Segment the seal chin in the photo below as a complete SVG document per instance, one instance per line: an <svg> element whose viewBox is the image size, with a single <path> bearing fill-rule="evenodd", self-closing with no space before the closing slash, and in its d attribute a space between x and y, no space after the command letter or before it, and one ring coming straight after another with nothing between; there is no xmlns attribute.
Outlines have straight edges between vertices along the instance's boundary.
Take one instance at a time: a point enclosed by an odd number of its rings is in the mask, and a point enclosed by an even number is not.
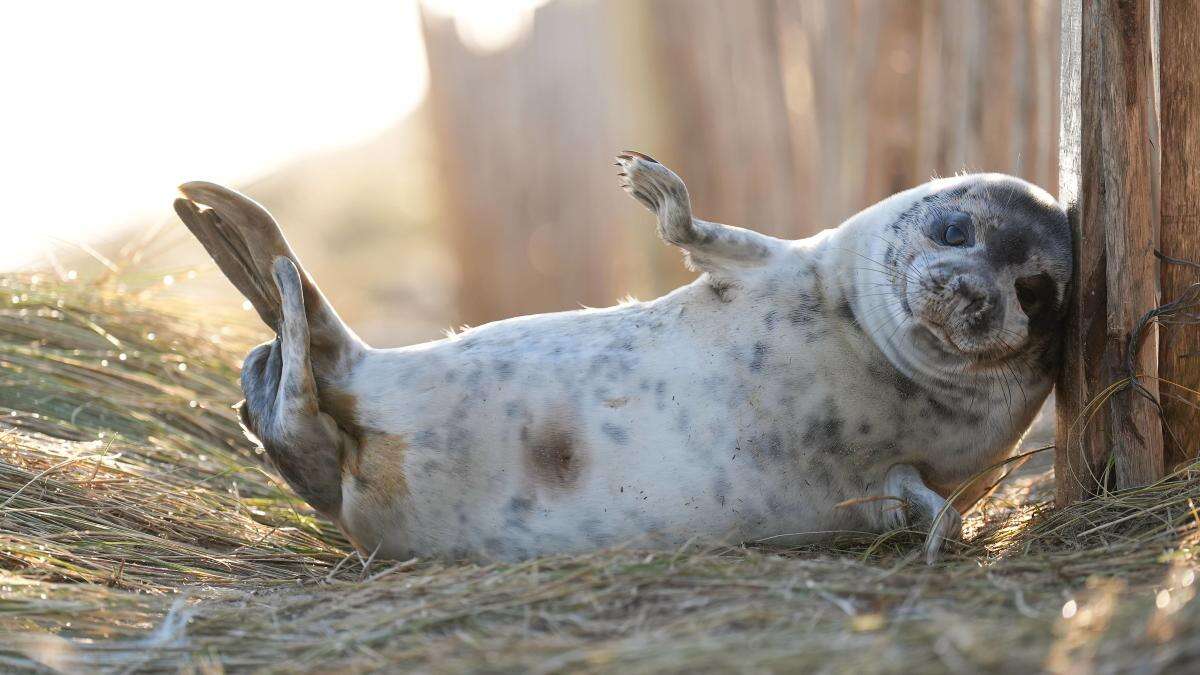
<svg viewBox="0 0 1200 675"><path fill-rule="evenodd" d="M926 311L911 314L917 325L932 335L941 349L948 355L970 361L977 366L995 365L1016 355L1023 349L1025 340L1020 344L1012 344L1011 340L1005 340L999 331L987 331L982 333L969 327L965 317L932 315ZM927 305L923 309L930 309Z"/></svg>

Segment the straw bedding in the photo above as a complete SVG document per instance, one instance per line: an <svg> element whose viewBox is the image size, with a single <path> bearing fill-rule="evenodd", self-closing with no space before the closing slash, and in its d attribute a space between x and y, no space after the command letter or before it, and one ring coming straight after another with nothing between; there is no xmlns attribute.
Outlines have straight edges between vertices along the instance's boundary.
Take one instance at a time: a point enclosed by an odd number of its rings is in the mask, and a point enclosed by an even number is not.
<svg viewBox="0 0 1200 675"><path fill-rule="evenodd" d="M919 535L904 532L799 550L693 545L672 552L648 552L629 546L583 556L555 557L505 565L367 560L351 552L335 530L292 497L241 435L233 411L239 358L260 335L245 319L133 292L114 279L87 284L12 274L0 278L0 671L52 672L421 670L511 672L668 671L958 672L980 670L1028 671L1171 672L1200 663L1200 602L1194 601L1200 509L1200 464L1181 471L1156 486L1108 495L1061 511L1047 505L1053 478L1042 470L1010 479L967 523L965 541L933 568L919 560Z"/></svg>

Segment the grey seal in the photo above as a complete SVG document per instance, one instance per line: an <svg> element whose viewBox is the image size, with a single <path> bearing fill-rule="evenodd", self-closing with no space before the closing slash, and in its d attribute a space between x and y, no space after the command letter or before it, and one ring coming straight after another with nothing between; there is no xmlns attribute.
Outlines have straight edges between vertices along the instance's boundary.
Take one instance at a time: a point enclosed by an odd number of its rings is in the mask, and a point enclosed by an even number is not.
<svg viewBox="0 0 1200 675"><path fill-rule="evenodd" d="M699 276L694 282L651 301L510 319L477 327L441 340L397 349L369 348L344 324L300 264L269 212L242 194L210 183L185 183L175 210L278 337L252 350L243 366L241 420L298 494L341 527L358 549L381 556L515 559L544 554L585 551L631 541L645 546L677 546L690 540L794 544L821 540L842 531L880 532L904 526L927 528L926 556L932 561L945 540L959 537L962 509L975 502L991 482L990 467L1010 455L1052 386L1060 355L1058 334L1072 268L1070 234L1064 209L1045 191L1014 177L986 173L939 179L892 196L815 236L793 242L694 218L686 186L674 172L645 154L628 152L618 156L621 186L656 215L661 238L682 249ZM980 473L988 475L955 494L960 483Z"/></svg>

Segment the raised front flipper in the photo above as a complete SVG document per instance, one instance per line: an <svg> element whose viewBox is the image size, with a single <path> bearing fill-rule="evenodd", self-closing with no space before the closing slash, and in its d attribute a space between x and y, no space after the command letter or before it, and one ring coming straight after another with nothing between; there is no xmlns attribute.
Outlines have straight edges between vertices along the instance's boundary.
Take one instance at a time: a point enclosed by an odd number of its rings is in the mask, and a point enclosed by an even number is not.
<svg viewBox="0 0 1200 675"><path fill-rule="evenodd" d="M683 249L687 255L689 264L703 271L718 272L762 265L784 244L779 240L747 229L701 220L693 217L688 191L681 178L667 167L647 155L627 150L616 158L620 168L621 187L657 216L659 235L667 242Z"/></svg>

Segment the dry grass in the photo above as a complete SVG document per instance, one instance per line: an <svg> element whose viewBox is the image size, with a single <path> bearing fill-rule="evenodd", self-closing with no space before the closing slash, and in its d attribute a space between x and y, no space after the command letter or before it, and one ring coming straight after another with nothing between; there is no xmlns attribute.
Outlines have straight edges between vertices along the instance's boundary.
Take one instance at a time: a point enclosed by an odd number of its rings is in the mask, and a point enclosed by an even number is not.
<svg viewBox="0 0 1200 675"><path fill-rule="evenodd" d="M157 307L154 299L118 293L115 285L87 286L0 276L0 671L352 671L389 669L519 671L817 671L888 672L995 670L1168 671L1200 662L1200 601L1193 601L1200 494L1200 465L1152 488L1116 494L1057 513L1042 505L1047 475L1012 480L968 525L968 541L934 568L919 562L917 536L905 533L808 550L690 548L669 553L622 550L504 565L366 561L345 553L344 541L283 490L242 439L228 405L237 400L237 361L257 335L229 317Z"/></svg>

